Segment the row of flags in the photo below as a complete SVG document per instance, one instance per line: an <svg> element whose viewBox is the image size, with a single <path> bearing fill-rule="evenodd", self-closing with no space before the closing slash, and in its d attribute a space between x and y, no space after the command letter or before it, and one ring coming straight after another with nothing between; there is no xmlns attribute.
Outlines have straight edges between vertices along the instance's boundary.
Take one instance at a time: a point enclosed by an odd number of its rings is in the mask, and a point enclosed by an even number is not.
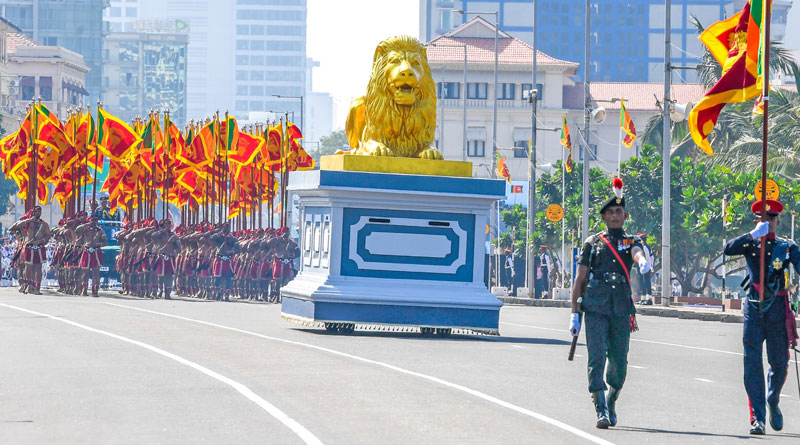
<svg viewBox="0 0 800 445"><path fill-rule="evenodd" d="M627 148L631 148L637 137L635 126L631 118L625 105L624 99L622 99L620 113L621 143ZM563 113L562 128L560 139L560 143L567 151L567 158L563 163L566 173L572 173L574 165L572 155L572 146L569 128L566 115ZM496 173L500 177L506 179L507 182L511 183L511 177L510 172L503 156L498 153Z"/></svg>
<svg viewBox="0 0 800 445"><path fill-rule="evenodd" d="M94 183L96 172L108 167L108 174L100 189L109 193L109 203L112 210L122 206L130 212L144 201L159 199L182 207L187 205L194 209L210 201L227 205L229 220L242 212L249 213L256 201L271 201L276 194L277 184L275 173L312 169L315 163L301 145L302 134L297 126L290 122L239 128L234 116L217 117L185 127L183 132L164 113L163 120L157 112L129 124L99 108L96 121L90 112L77 111L62 124L42 103L32 105L18 130L0 140L0 158L3 174L15 181L19 189L17 195L25 201L28 197L34 151L36 158L36 200L43 205L55 198L66 212L70 200L80 188Z"/></svg>
<svg viewBox="0 0 800 445"><path fill-rule="evenodd" d="M700 36L700 40L723 68L721 77L718 81L693 108L688 118L688 126L694 142L709 155L714 155L708 138L714 128L724 106L729 103L742 103L757 97L754 109L754 114L763 114L763 99L762 95L764 70L769 68L763 66L763 58L768 45L765 34L764 18L768 15L771 8L771 0L749 0L740 12L728 19L715 23L707 28Z"/></svg>

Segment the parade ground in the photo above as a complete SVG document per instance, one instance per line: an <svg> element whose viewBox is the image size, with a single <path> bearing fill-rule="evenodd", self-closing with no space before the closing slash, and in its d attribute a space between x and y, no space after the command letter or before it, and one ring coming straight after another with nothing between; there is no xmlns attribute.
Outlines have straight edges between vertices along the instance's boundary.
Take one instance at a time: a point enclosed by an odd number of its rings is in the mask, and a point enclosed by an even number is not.
<svg viewBox="0 0 800 445"><path fill-rule="evenodd" d="M582 332L575 362L567 362L569 308L505 306L500 313L500 336L454 335L448 338L422 337L417 333L356 331L354 335L337 335L280 321L280 305L242 302L225 303L187 299L170 301L130 298L104 292L100 298L63 296L48 292L43 296L23 295L11 288L0 289L0 376L0 443L599 443L732 443L745 440L796 444L800 438L800 403L793 360L781 400L787 426L780 434L768 429L766 436L750 437L747 399L742 383L741 324L642 316L631 343L628 378L618 406L619 426L606 431L594 429L595 415L586 386L585 349Z"/></svg>

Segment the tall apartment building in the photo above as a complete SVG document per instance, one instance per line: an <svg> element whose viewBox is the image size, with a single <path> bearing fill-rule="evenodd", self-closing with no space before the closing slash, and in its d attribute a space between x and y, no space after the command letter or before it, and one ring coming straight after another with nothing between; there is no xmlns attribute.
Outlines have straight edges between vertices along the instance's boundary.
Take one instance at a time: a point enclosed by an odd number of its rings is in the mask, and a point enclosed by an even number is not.
<svg viewBox="0 0 800 445"><path fill-rule="evenodd" d="M104 46L105 69L104 76L104 105L106 109L127 121L137 116L147 116L149 110L169 110L172 121L181 126L187 121L186 105L187 95L187 55L188 35L185 31L181 33L182 24L171 21L160 21L140 20L130 24L130 32L113 32L105 39Z"/></svg>
<svg viewBox="0 0 800 445"><path fill-rule="evenodd" d="M653 82L663 81L664 37L665 11L664 0L593 0L591 4L591 81ZM533 34L533 0L420 0L420 36L423 41L430 41L465 22L474 16L451 12L458 9L480 12L498 11L500 29L531 45ZM554 57L582 64L577 74L577 79L583 79L585 28L585 0L538 0L538 19L537 48ZM730 16L741 9L746 0L671 0L671 59L675 65L693 65L698 63L702 50L696 27L690 22L693 15L705 26ZM772 36L774 40L782 40L785 33L786 19L792 0L774 0ZM674 82L695 82L697 77L694 71L676 71ZM495 14L482 16L491 23L495 23Z"/></svg>
<svg viewBox="0 0 800 445"><path fill-rule="evenodd" d="M187 49L187 119L195 119L208 116L218 109L222 112L227 110L244 120L249 112L286 111L300 112L300 97L305 95L306 25L306 0L113 0L105 18L112 30L129 31L135 19L155 19L179 21L187 26L190 43ZM299 98L277 98L272 95L295 96Z"/></svg>
<svg viewBox="0 0 800 445"><path fill-rule="evenodd" d="M103 9L109 6L109 0L0 0L0 15L21 28L26 35L45 46L59 46L83 55L84 63L91 69L86 75L86 88L90 94L88 101L93 103L100 98L102 86L102 41L107 32L102 19Z"/></svg>

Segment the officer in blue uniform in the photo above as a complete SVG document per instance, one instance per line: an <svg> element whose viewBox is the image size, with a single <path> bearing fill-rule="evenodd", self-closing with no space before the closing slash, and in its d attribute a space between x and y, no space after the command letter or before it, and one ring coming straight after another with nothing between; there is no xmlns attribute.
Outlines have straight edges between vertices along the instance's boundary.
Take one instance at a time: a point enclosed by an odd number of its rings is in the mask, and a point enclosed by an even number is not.
<svg viewBox="0 0 800 445"><path fill-rule="evenodd" d="M643 252L639 237L626 234L623 225L628 216L625 210L625 201L622 195L622 181L617 177L614 181L615 197L608 200L599 211L607 230L588 237L584 244L572 293L572 310L570 326L570 333L574 336L578 335L581 327L580 312L584 313L588 359L587 365L589 386L597 416L596 427L604 429L617 424L615 405L626 376L630 334L635 328L635 308L631 297L630 270L635 261L643 273L649 272L649 265ZM608 388L608 397L604 394Z"/></svg>
<svg viewBox="0 0 800 445"><path fill-rule="evenodd" d="M766 221L758 222L752 231L728 242L724 250L725 256L741 255L745 257L749 281L746 285L748 300L743 304L744 324L743 335L744 357L744 384L749 399L750 411L751 435L765 435L765 407L769 409L771 427L776 431L783 429L783 417L779 408L780 392L787 376L789 355L789 345L796 346L797 335L794 315L789 306L786 275L791 264L800 274L800 250L793 240L775 237L775 230L780 226L779 217L784 205L774 200L766 200ZM761 241L765 242L765 277L764 300L759 302L760 264ZM770 368L768 375L768 393L765 401L765 385L762 358L765 340ZM761 215L761 200L751 205L751 211L757 215Z"/></svg>

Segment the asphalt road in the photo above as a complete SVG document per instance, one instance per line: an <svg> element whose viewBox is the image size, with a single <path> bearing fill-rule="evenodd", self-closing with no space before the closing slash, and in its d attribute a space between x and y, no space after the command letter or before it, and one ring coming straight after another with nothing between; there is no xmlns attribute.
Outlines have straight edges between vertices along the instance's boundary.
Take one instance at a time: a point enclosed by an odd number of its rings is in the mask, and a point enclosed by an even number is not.
<svg viewBox="0 0 800 445"><path fill-rule="evenodd" d="M741 325L639 316L640 331L632 336L628 380L618 403L619 426L606 431L594 429L594 414L587 388L583 336L574 362L568 362L568 309L507 307L501 311L501 337L455 335L449 338L422 338L417 334L358 332L346 337L281 322L279 305L173 300L169 301L104 297L26 296L4 287L0 292L0 444L63 443L615 443L733 443L748 440L758 443L800 443L800 404L793 361L781 403L787 425L783 432L754 437L748 435L748 407L742 381Z"/></svg>

